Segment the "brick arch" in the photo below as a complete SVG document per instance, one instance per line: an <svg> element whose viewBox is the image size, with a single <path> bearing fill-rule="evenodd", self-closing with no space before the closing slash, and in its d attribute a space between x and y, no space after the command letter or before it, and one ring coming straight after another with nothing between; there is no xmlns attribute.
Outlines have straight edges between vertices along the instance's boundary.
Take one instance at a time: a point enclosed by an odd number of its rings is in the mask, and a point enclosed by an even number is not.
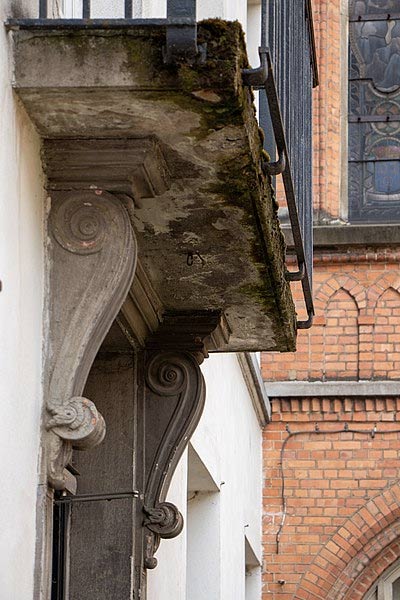
<svg viewBox="0 0 400 600"><path fill-rule="evenodd" d="M393 526L389 526L382 534L387 534L391 538L396 534L396 538L386 545L361 572L355 579L353 584L346 594L343 600L362 600L377 580L395 563L399 561L400 553L400 524L398 520Z"/></svg>
<svg viewBox="0 0 400 600"><path fill-rule="evenodd" d="M395 272L389 272L378 278L369 288L367 294L367 307L372 313L375 308L380 298L385 292L387 290L391 288L392 289L400 294L400 279L399 275Z"/></svg>
<svg viewBox="0 0 400 600"><path fill-rule="evenodd" d="M369 309L373 318L372 337L372 371L371 375L375 380L400 379L400 358L398 355L398 336L400 332L399 324L400 322L400 277L395 273L390 273L380 278L374 285L369 297L370 303Z"/></svg>
<svg viewBox="0 0 400 600"><path fill-rule="evenodd" d="M363 597L350 595L357 581L361 587L361 578L366 569L370 567L375 561L379 566L379 557L381 553L386 556L386 560L390 560L390 546L400 539L400 483L395 483L370 500L341 526L335 532L315 558L309 569L302 578L293 600L355 600ZM377 578L371 568L369 584L364 593L368 590ZM389 566L384 560L382 571Z"/></svg>
<svg viewBox="0 0 400 600"><path fill-rule="evenodd" d="M332 296L340 289L347 291L352 297L356 303L359 309L365 308L367 304L367 297L365 288L355 279L348 275L335 275L320 285L315 295L315 306L317 314L323 314L326 306Z"/></svg>
<svg viewBox="0 0 400 600"><path fill-rule="evenodd" d="M324 380L337 380L343 378L357 381L359 374L358 316L359 312L358 305L353 295L342 286L333 293L326 304L325 325L323 332L323 339L324 351L321 357L321 367Z"/></svg>

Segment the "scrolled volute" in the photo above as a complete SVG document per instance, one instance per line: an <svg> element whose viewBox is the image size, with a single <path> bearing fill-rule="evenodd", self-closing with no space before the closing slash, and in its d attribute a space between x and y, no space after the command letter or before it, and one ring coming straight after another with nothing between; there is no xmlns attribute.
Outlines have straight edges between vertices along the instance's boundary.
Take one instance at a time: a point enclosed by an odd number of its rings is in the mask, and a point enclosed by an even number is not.
<svg viewBox="0 0 400 600"><path fill-rule="evenodd" d="M187 366L181 357L177 357L176 353L171 353L157 354L149 362L146 374L146 379L148 387L155 393L164 396L171 396L181 393L187 385L189 375Z"/></svg>
<svg viewBox="0 0 400 600"><path fill-rule="evenodd" d="M101 443L104 438L106 430L104 419L97 409L94 403L82 396L75 396L66 403L49 406L47 410L49 418L46 424L47 430L51 430L62 439L71 442L74 448L79 448L86 449L94 447Z"/></svg>
<svg viewBox="0 0 400 600"><path fill-rule="evenodd" d="M179 535L183 528L184 522L182 514L174 504L167 502L163 502L152 508L143 508L146 518L144 523L146 527L163 539L170 539Z"/></svg>
<svg viewBox="0 0 400 600"><path fill-rule="evenodd" d="M49 352L46 358L46 427L48 434L46 438L46 452L50 485L61 490L65 478L64 469L70 460L72 448L87 449L95 447L103 440L105 433L104 419L90 400L82 396L88 374L102 342L119 311L132 283L136 266L137 247L128 206L117 197L101 189L85 190L55 191L51 193L51 208L48 220L48 258L50 297L49 306Z"/></svg>
<svg viewBox="0 0 400 600"><path fill-rule="evenodd" d="M66 250L72 253L80 254L84 255L98 253L103 247L109 230L108 219L113 216L107 205L102 199L101 195L97 196L93 195L87 198L72 196L59 205L55 210L53 217L53 234L58 243Z"/></svg>

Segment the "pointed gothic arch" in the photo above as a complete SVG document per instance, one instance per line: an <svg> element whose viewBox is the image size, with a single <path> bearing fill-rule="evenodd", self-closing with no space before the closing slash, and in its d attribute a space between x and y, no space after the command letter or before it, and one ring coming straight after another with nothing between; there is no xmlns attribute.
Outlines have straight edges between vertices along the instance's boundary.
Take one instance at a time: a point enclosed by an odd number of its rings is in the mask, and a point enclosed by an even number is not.
<svg viewBox="0 0 400 600"><path fill-rule="evenodd" d="M338 528L315 558L309 569L302 578L293 600L350 600L360 600L383 571L388 567L392 556L394 563L399 557L393 553L393 549L400 547L400 484L396 482L370 500ZM375 565L378 569L378 573L373 569ZM379 562L381 556L386 558Z"/></svg>
<svg viewBox="0 0 400 600"><path fill-rule="evenodd" d="M332 296L341 288L348 292L349 294L354 300L360 310L366 308L366 290L356 279L348 275L336 275L321 284L316 293L315 298L315 305L317 314L323 314L326 306Z"/></svg>

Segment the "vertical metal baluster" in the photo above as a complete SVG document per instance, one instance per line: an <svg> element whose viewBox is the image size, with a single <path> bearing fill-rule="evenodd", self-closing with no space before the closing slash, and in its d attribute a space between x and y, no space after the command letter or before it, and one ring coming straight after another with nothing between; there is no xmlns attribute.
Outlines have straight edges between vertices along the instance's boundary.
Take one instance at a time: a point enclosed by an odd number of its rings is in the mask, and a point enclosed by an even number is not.
<svg viewBox="0 0 400 600"><path fill-rule="evenodd" d="M82 2L83 8L83 13L82 15L83 19L90 19L90 0L83 0L83 4Z"/></svg>
<svg viewBox="0 0 400 600"><path fill-rule="evenodd" d="M194 20L196 19L196 0L167 0L167 17L170 18L188 17Z"/></svg>
<svg viewBox="0 0 400 600"><path fill-rule="evenodd" d="M133 17L133 4L132 0L125 0L125 19L132 19Z"/></svg>
<svg viewBox="0 0 400 600"><path fill-rule="evenodd" d="M39 0L39 18L42 19L46 19L48 16L47 12L48 10L47 4L47 0Z"/></svg>
<svg viewBox="0 0 400 600"><path fill-rule="evenodd" d="M168 63L174 62L176 59L195 60L198 55L196 15L196 0L167 0L167 17L170 22L167 28L165 61ZM192 22L182 26L176 26L173 22L174 19L187 19Z"/></svg>
<svg viewBox="0 0 400 600"><path fill-rule="evenodd" d="M267 24L268 14L267 16L268 4L268 0L262 0L261 11L261 39L260 46L263 47L268 46L267 37L268 26Z"/></svg>

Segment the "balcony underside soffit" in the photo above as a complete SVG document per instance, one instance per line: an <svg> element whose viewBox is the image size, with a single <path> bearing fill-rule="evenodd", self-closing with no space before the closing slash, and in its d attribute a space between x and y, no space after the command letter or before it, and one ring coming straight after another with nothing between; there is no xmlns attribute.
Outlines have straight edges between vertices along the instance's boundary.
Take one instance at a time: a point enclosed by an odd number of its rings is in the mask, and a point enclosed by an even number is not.
<svg viewBox="0 0 400 600"><path fill-rule="evenodd" d="M207 45L206 61L195 65L166 65L163 60L165 29L161 27L87 30L31 29L13 31L15 51L15 89L43 140L43 162L50 190L98 189L135 199L133 219L142 274L158 299L157 315L162 316L163 311L222 311L225 333L214 345L213 350L293 350L295 345L295 313L291 293L285 278L285 248L276 213L276 206L270 182L261 171L262 144L250 91L241 85L241 69L248 66L241 27L236 23L209 21L199 24L198 41ZM137 298L138 289L145 293L136 278L132 295Z"/></svg>

